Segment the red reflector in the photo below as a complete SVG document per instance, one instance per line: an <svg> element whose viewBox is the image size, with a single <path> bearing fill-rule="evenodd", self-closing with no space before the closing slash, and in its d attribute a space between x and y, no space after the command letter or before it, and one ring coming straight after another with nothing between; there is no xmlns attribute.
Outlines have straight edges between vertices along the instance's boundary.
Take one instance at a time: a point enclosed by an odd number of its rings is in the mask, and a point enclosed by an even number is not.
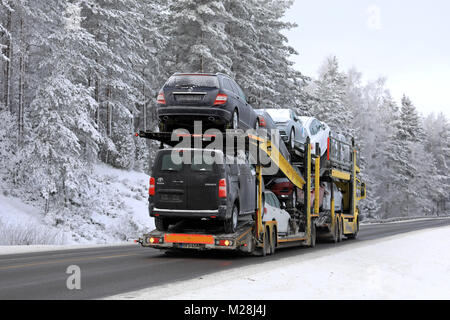
<svg viewBox="0 0 450 320"><path fill-rule="evenodd" d="M214 219L218 217L215 216L210 216L210 218Z"/></svg>
<svg viewBox="0 0 450 320"><path fill-rule="evenodd" d="M155 194L155 179L154 177L150 177L149 184L149 195L154 196Z"/></svg>
<svg viewBox="0 0 450 320"><path fill-rule="evenodd" d="M163 94L162 92L158 94L157 99L157 103L160 104L166 104L164 93Z"/></svg>
<svg viewBox="0 0 450 320"><path fill-rule="evenodd" d="M214 104L215 105L221 105L226 103L227 102L227 98L228 98L226 94L223 94L219 93L216 98Z"/></svg>
<svg viewBox="0 0 450 320"><path fill-rule="evenodd" d="M226 179L221 179L219 182L219 195L218 193L219 198L226 198L227 196Z"/></svg>

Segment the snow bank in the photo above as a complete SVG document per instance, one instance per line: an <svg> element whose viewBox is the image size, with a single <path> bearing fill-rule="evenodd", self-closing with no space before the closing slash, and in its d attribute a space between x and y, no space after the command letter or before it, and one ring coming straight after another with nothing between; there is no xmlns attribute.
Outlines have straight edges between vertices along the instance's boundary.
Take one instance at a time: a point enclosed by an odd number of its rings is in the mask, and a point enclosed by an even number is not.
<svg viewBox="0 0 450 320"><path fill-rule="evenodd" d="M104 164L99 164L95 166L92 178L93 183L90 198L90 203L74 206L70 209L52 210L45 216L36 201L28 200L32 205L26 204L20 199L7 194L0 194L0 245L49 245L72 244L116 244L120 242L126 242L130 239L135 239L144 232L154 229L154 220L148 216L148 175L140 172L116 169Z"/></svg>
<svg viewBox="0 0 450 320"><path fill-rule="evenodd" d="M450 235L450 227L443 227L404 234L378 240L366 241L322 250L306 249L304 253L297 256L274 261L261 258L261 264L226 271L204 276L198 279L121 294L106 299L184 299L188 300L219 299L255 300L260 299L396 299L450 299Z"/></svg>

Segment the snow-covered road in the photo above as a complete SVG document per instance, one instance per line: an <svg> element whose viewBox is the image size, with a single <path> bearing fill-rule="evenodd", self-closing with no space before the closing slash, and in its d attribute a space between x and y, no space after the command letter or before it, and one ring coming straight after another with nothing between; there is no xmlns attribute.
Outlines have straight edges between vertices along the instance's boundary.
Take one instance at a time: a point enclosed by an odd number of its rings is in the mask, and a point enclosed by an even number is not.
<svg viewBox="0 0 450 320"><path fill-rule="evenodd" d="M195 279L109 297L108 299L184 299L188 300L219 299L255 300L260 299L450 299L450 235L450 226L413 232L375 240L360 242L350 246L340 246L295 256L244 267L211 274Z"/></svg>

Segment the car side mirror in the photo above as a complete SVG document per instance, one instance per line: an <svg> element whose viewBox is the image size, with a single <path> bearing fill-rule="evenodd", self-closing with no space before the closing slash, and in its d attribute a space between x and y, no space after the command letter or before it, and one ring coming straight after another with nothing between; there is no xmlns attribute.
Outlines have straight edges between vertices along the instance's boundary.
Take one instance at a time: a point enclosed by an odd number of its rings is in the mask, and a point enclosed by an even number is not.
<svg viewBox="0 0 450 320"><path fill-rule="evenodd" d="M361 186L361 197L364 198L365 198L366 194L366 187L365 183L362 183Z"/></svg>
<svg viewBox="0 0 450 320"><path fill-rule="evenodd" d="M286 209L286 205L285 202L281 202L280 205L281 209Z"/></svg>

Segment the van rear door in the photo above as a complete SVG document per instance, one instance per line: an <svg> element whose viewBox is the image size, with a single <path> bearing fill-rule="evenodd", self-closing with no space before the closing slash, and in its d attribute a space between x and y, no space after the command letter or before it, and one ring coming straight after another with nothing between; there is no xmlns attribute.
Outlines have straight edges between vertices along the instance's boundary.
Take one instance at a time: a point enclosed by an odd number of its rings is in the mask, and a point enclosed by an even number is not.
<svg viewBox="0 0 450 320"><path fill-rule="evenodd" d="M205 162L200 153L199 155L195 155L191 164L186 166L186 173L188 185L187 193L188 209L191 210L217 210L219 206L219 180L225 177L224 166L216 163L210 164Z"/></svg>
<svg viewBox="0 0 450 320"><path fill-rule="evenodd" d="M173 161L171 151L167 150L159 153L153 174L155 179L156 188L155 193L154 204L155 208L162 209L185 210L187 209L187 184L185 172L183 164L177 164Z"/></svg>

